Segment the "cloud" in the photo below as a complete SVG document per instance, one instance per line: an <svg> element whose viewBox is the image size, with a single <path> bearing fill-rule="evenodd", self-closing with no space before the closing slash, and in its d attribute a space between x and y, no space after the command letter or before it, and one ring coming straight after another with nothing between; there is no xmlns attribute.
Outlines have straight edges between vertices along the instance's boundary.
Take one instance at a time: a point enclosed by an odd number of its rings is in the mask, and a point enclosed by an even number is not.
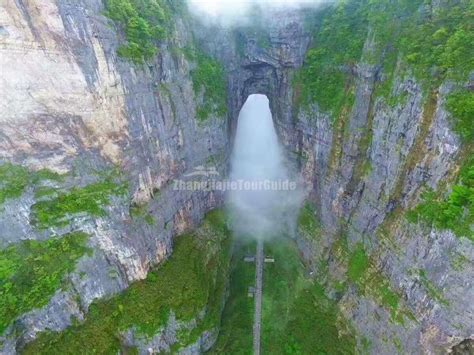
<svg viewBox="0 0 474 355"><path fill-rule="evenodd" d="M334 0L188 0L188 6L191 12L198 16L202 20L210 22L215 22L223 24L233 24L247 19L246 17L253 8L258 7L263 10L268 9L275 10L288 8L311 7L316 7L324 3L334 2Z"/></svg>
<svg viewBox="0 0 474 355"><path fill-rule="evenodd" d="M250 236L267 239L272 237L291 234L294 229L297 214L303 198L303 194L296 181L289 178L290 172L284 162L283 153L278 140L271 113L268 99L265 95L255 94L248 97L239 114L238 123L231 160L231 181L237 182L241 181L243 187L229 192L227 200L233 222L232 226L236 236ZM246 184L255 188L245 189Z"/></svg>

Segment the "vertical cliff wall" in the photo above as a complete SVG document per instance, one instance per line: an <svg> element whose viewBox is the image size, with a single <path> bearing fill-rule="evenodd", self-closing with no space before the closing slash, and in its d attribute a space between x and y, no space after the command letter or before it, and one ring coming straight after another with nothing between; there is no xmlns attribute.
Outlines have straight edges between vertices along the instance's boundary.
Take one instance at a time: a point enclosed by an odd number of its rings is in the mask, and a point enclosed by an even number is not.
<svg viewBox="0 0 474 355"><path fill-rule="evenodd" d="M472 141L462 139L455 114L448 112L447 103L456 91L472 97L472 65L466 52L458 59L442 64L411 64L406 52L417 50L397 44L398 36L416 42L417 39L396 30L387 39L381 28L393 29L388 18L381 27L376 21L383 19L374 3L367 33L358 59L341 67L345 74L342 104L331 107L332 113L323 107L323 99L301 110L297 115L303 174L310 183L322 234L301 239L300 245L319 278L325 282L340 306L362 337L368 339L372 353L443 353L452 346L473 335L472 308L469 301L473 296L470 277L473 271L472 216L458 222L468 228L462 236L453 228L435 228L421 219L408 221L409 211L424 199L419 196L430 188L445 194L440 199L450 199L450 186L459 184L459 170L471 170L468 156L472 154ZM426 37L422 42L433 41L433 48L443 48L443 42L436 37L437 25L446 30L451 25L446 17L438 22L432 18L448 13L455 18L456 7L462 5L448 2L428 5L410 4L429 25L430 32L418 24ZM397 20L410 31L410 20L402 4L398 4L401 17ZM429 50L417 55L440 57L452 55L448 40L445 54ZM451 36L458 36L463 26L459 16ZM381 5L384 13L392 11L388 3ZM469 216L469 203L461 214ZM444 67L445 72L436 72L435 66ZM358 21L346 16L347 21ZM459 52L464 51L459 41ZM356 36L357 27L351 31Z"/></svg>
<svg viewBox="0 0 474 355"><path fill-rule="evenodd" d="M464 110L469 111L467 101L472 99L472 47L469 43L469 22L473 15L467 2L395 3L381 1L368 6L362 1L313 10L259 13L248 25L221 32L216 39L204 44L227 64L229 72L231 136L237 113L248 94L262 93L268 96L281 142L285 145L288 163L298 167L305 182L317 227L310 231L301 226L298 241L302 255L317 279L325 284L327 293L339 302L339 307L356 329L359 350L374 353L443 353L473 337L472 307L469 301L473 296L470 278L473 272L472 218L468 201L461 208L459 223L467 229L462 236L455 228L442 227L424 219L422 214L409 218L416 205L436 208L422 196L428 191L435 190L441 200L448 200L454 185L466 191L470 183L459 175L469 170L472 147L472 116L465 131L459 129L463 118L450 108L459 96L468 97ZM202 39L208 37L210 32L203 32Z"/></svg>
<svg viewBox="0 0 474 355"><path fill-rule="evenodd" d="M27 240L43 240L79 232L86 232L88 252L79 258L63 287L54 292L40 289L41 296L33 304L18 308L2 315L2 352L10 353L45 330L59 331L70 325L74 318L82 319L92 301L124 290L134 281L145 278L149 269L169 256L172 249L172 237L197 225L206 211L220 205L222 197L219 192L193 191L175 191L171 182L175 179L183 179L197 167L204 167L211 162L221 173L225 171L227 128L225 114L211 114L204 120L197 120L196 112L204 99L199 87L193 90L192 70L196 68L195 60L184 55L184 49L193 46L192 36L186 23L173 8L169 9L168 37L159 43L158 54L140 64L117 56L117 50L124 41L122 28L105 16L104 4L100 1L79 1L8 1L2 4L0 15L1 85L0 151L3 179L0 213L0 244L2 248L23 248ZM35 179L36 172L46 168L53 179ZM2 289L4 300L8 295L8 290ZM198 174L194 179L207 178Z"/></svg>
<svg viewBox="0 0 474 355"><path fill-rule="evenodd" d="M38 303L9 314L2 326L2 352L13 353L45 330L59 331L71 325L73 317L82 321L91 302L124 290L134 281L145 278L150 267L164 260L172 252L172 237L196 225L207 210L222 204L220 192L174 191L171 183L212 165L224 176L239 110L249 94L262 93L269 98L275 125L289 164L298 169L307 188L309 214L315 221L311 229L299 227L298 247L311 274L322 284L357 333L359 351L378 353L444 353L461 342L468 348L474 333L471 278L474 254L472 235L464 235L415 213L415 218L407 218L412 209L427 199L421 193L433 188L438 200L449 200L454 186L466 186L469 178L461 178L472 155L472 134L459 129L453 98L472 96L472 44L468 24L473 12L466 1L399 2L381 1L350 1L338 7L259 13L249 24L232 27L208 26L171 7L168 35L157 42L159 52L140 64L116 55L127 36L119 22L110 20L101 1L7 1L0 11L2 85L0 148L2 183L0 198L0 245L3 251L32 239L40 241L85 232L88 251L75 254L72 270L66 269L67 287L53 289ZM215 98L220 86L207 89L198 85L220 71L205 60L223 64L227 81L227 109L222 109L222 98L208 105L206 92ZM193 351L199 352L199 343L211 344L215 333L203 334ZM463 207L463 223L470 232L470 211ZM157 349L165 343L158 341L145 345ZM71 202L85 200L93 209ZM469 119L469 109L456 111ZM195 75L199 67L209 69Z"/></svg>

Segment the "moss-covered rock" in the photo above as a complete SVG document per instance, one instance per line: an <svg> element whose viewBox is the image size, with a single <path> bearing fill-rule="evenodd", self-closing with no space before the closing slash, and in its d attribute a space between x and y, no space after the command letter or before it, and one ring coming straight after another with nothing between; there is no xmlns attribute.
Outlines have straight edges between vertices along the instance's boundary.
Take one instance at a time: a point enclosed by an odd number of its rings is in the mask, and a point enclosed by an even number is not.
<svg viewBox="0 0 474 355"><path fill-rule="evenodd" d="M77 260L89 250L86 246L87 234L76 232L59 237L55 237L45 241L38 241L30 240L18 243L0 251L0 335L7 326L18 316L30 310L44 306L58 289L67 284L65 277L68 273L73 271Z"/></svg>
<svg viewBox="0 0 474 355"><path fill-rule="evenodd" d="M215 329L219 322L227 280L230 255L230 237L223 212L217 210L208 214L202 225L192 233L177 237L171 257L149 273L146 279L135 283L122 293L107 300L98 300L91 305L83 323L77 323L60 333L52 332L40 334L36 340L26 346L24 353L34 354L57 353L80 353L85 349L98 353L114 353L127 346L121 342L121 335L132 328L137 338L150 340L166 326L171 313L182 325L192 322L192 327L182 326L179 335L172 344L164 344L169 347L174 344L175 348L185 347L195 341L205 331Z"/></svg>

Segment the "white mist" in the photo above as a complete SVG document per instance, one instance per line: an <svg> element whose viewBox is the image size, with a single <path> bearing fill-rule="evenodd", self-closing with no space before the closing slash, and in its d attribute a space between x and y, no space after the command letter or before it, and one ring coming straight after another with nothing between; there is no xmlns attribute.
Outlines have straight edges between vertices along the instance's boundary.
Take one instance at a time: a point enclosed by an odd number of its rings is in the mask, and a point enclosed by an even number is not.
<svg viewBox="0 0 474 355"><path fill-rule="evenodd" d="M301 8L315 8L323 4L332 3L337 0L187 0L189 10L202 21L213 23L218 23L226 26L239 24L242 25L252 25L252 20L249 16L249 12L258 8L264 12L273 11L282 11Z"/></svg>
<svg viewBox="0 0 474 355"><path fill-rule="evenodd" d="M231 160L231 180L241 184L243 188L231 191L228 196L228 200L233 223L233 228L237 235L243 235L255 237L259 239L266 239L286 231L288 224L288 219L292 213L288 213L290 209L297 208L295 203L299 203L300 199L296 190L286 189L275 189L276 185L288 181L288 173L284 165L282 152L280 148L277 135L274 127L268 99L265 95L256 94L248 97L240 112ZM274 188L267 189L268 185Z"/></svg>

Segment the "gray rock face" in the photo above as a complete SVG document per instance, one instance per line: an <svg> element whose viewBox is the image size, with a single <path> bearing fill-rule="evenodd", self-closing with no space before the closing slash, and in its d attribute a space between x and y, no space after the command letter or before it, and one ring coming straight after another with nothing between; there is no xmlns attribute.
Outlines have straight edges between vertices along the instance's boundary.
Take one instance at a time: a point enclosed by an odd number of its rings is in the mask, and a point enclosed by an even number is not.
<svg viewBox="0 0 474 355"><path fill-rule="evenodd" d="M346 294L341 302L348 318L352 320L359 333L371 341L373 353L394 353L401 344L403 350L412 353L442 353L462 339L472 337L474 332L472 317L474 310L468 299L473 296L471 283L469 275L473 273L473 246L471 242L454 237L451 233L423 228L405 223L403 215L394 215L399 209L404 210L416 203L420 189L424 185L435 187L454 169L459 148L459 141L450 129L443 103L446 93L446 85L440 88L431 122L427 123L420 88L410 78L396 90L405 90L410 93L406 102L389 108L380 100L375 101L372 125L373 138L367 152L360 152L370 166L364 176L354 177L354 166L360 154L354 149L360 140L355 133L344 139L340 161L334 170L328 172L326 167L318 166L307 170L323 171L317 175L315 203L319 206L319 217L325 233L323 245L314 245L313 248L326 248L343 227L350 245L362 242L375 260L380 272L388 278L392 286L400 294L416 319L401 326L390 321L386 310L372 300L363 298L353 293ZM366 116L370 102L366 96L357 96L354 108L348 122L351 132L356 132L361 123L359 115ZM312 140L313 148L305 148L312 160L326 163L328 159L326 145ZM328 251L318 253L336 275L339 271L331 260ZM453 265L453 255L468 261L460 268ZM431 286L426 285L414 270L424 270ZM446 302L442 302L429 291L431 287L439 290ZM428 132L423 136L423 125L429 125ZM322 150L327 153L322 159L318 156ZM367 314L377 314L375 318L368 318ZM388 226L390 230L384 231L383 226ZM390 218L395 218L395 222L390 224Z"/></svg>
<svg viewBox="0 0 474 355"><path fill-rule="evenodd" d="M73 230L82 230L90 235L88 244L94 251L92 255L81 258L74 273L68 276L71 288L55 295L46 306L23 315L0 336L1 352L8 354L46 329L58 331L70 325L73 318L82 319L92 301L121 291L134 281L145 278L149 268L167 258L172 250L172 238L196 225L207 211L222 204L222 196L219 192L174 190L173 180L183 179L198 166L205 165L211 157L221 157L212 160L221 175L225 170L225 158L228 152L227 125L224 117L211 117L204 123L198 124L195 118L196 106L190 73L191 64L175 49L187 46L191 35L187 25L178 18L171 40L163 44L157 57L143 65L134 65L116 56L119 36L112 23L103 16L103 2L98 0L47 2L42 1L22 2L8 1L2 5L0 42L2 47L2 90L0 128L0 158L36 169L44 168L77 176L67 178L66 185L86 184L97 180L96 172L118 166L129 186L129 197L113 197L104 217L96 218L81 216L72 217L67 228L38 231L29 225L29 210L34 201L33 192L28 190L18 199L8 200L0 212L0 247L26 239L44 239ZM129 207L132 202L143 206L155 219L152 225L130 218Z"/></svg>
<svg viewBox="0 0 474 355"><path fill-rule="evenodd" d="M374 86L380 75L379 67L361 62L351 71L355 81L355 102L345 122L351 134L339 135L332 118L314 105L306 110L297 110L293 103L292 78L302 63L311 39L303 24L303 14L297 11L269 13L264 20L269 43L261 44L257 33L240 28L218 28L178 19L171 39L160 46L160 55L140 67L116 56L120 36L102 14L103 6L100 0L60 1L55 3L41 1L19 2L8 1L0 15L1 64L3 80L0 125L0 158L37 169L45 167L64 173L75 172L82 184L95 180L93 172L118 164L129 184L129 197L114 197L104 218L73 217L67 230L37 231L30 226L28 211L34 202L33 191L27 190L20 198L7 201L0 213L0 247L26 239L46 239L53 233L80 229L90 234L89 245L95 252L81 258L76 269L68 278L72 286L67 291L58 291L46 306L23 315L0 337L1 352L11 354L45 329L60 330L70 325L73 318L82 319L92 300L119 292L136 280L143 279L151 266L163 261L172 251L172 237L195 226L206 211L222 204L223 196L219 191L174 191L173 182L212 160L220 174L224 175L240 109L249 94L260 93L268 96L278 134L287 154L288 162L298 170L308 191L308 198L316 204L322 234L317 241L300 236L297 244L315 272L321 263L327 265L328 294L338 299L341 311L352 324L360 337L369 340L372 354L392 354L398 351L413 354L439 354L453 347L453 354L473 347L467 338L474 338L473 244L449 233L406 222L402 212L417 203L422 185L436 187L454 173L461 146L451 127L443 104L454 83L445 82L426 104L421 86L412 77L396 77L392 91L407 98L392 106L374 94ZM350 249L362 242L378 271L400 297L402 306L414 316L401 324L393 322L389 310L370 296L360 295L353 286L341 295L331 288L331 280L345 280L345 270L330 252L341 234L346 235ZM196 104L190 76L191 63L175 47L184 48L193 37L225 65L228 77L228 119L212 116L204 125L196 122ZM150 341L136 338L132 329L124 334L124 341L139 348L142 353L170 350L179 326L171 318L167 327ZM202 334L195 344L180 350L184 354L198 354L211 347L218 330ZM133 202L144 206L156 221L152 226L130 218L129 205ZM368 134L372 135L368 147L361 144ZM370 37L364 50L370 51Z"/></svg>
<svg viewBox="0 0 474 355"><path fill-rule="evenodd" d="M349 290L340 301L341 309L352 322L360 335L370 340L372 353L392 354L400 348L407 353L444 353L463 339L474 336L473 305L467 300L473 297L471 276L474 271L472 263L474 248L470 241L457 238L449 232L435 230L407 223L399 212L408 209L418 201L420 189L425 185L435 188L456 169L456 159L460 149L459 140L451 129L443 103L452 85L444 83L434 95L432 108L424 102L422 88L411 78L396 81L394 92L406 92L407 100L390 108L382 99L373 99L374 70L364 65L359 65L356 74L356 100L346 123L350 133L341 139L339 160L331 162L332 151L338 148L330 138L335 136L331 121L315 108L298 115L298 128L302 134L301 151L306 157L301 170L308 184L313 186L311 196L318 208L318 216L323 230L322 241L300 241L306 255L316 264L322 262L328 265L330 275L336 279L344 279L337 261L331 257L331 246L342 232L347 236L350 247L362 242L380 271L390 282L416 320L408 321L402 326L391 321L387 309L368 298ZM366 151L358 151L367 128L372 132L371 142ZM358 176L356 167L360 160L369 167ZM455 258L465 261L461 267L455 265ZM417 270L424 270L426 279L422 280Z"/></svg>
<svg viewBox="0 0 474 355"><path fill-rule="evenodd" d="M473 257L474 247L468 240L456 238L451 232L435 230L406 222L403 212L417 203L423 185L434 188L454 174L461 146L458 137L453 133L444 104L453 84L445 81L427 101L421 88L414 78L395 78L392 90L394 95L406 97L392 107L375 95L374 84L381 77L380 66L358 63L352 71L355 81L355 101L345 123L348 133L338 137L332 118L314 106L302 112L294 108L291 82L295 69L301 66L311 37L304 30L301 14L272 14L274 21L267 28L269 43L265 48L258 44L258 39L239 29L219 32L228 40L220 38L206 43L208 49L228 64L231 117L231 137L238 112L249 93L263 93L269 97L276 127L289 159L298 169L308 190L308 197L316 204L322 235L317 241L300 238L298 244L307 261L316 270L321 263L327 265L328 275L326 279L345 280L345 271L331 254L333 244L342 233L346 234L350 249L362 243L382 276L401 298L401 304L414 316L401 325L391 319L389 310L371 297L361 295L351 288L339 298L341 311L353 324L360 337L368 340L372 354L392 354L400 351L411 354L444 353L465 339L474 337L474 305L468 300L474 297L471 276L474 272ZM364 47L365 53L371 50L370 34ZM208 31L198 32L202 39L210 37ZM361 144L371 134L368 146ZM327 282L329 294L336 295Z"/></svg>
<svg viewBox="0 0 474 355"><path fill-rule="evenodd" d="M180 331L188 331L193 329L197 326L197 318L189 322L181 322L177 320L173 312L171 312L166 326L160 332L150 339L144 337L137 334L134 329L130 329L122 335L123 337L122 341L125 346L137 348L139 354L146 355L152 353L158 353L162 352L167 353L173 352L183 355L201 354L209 350L214 343L217 337L217 330L205 331L202 334L193 344L183 347L178 350L173 350L173 345L179 342L178 336ZM204 317L205 309L196 318Z"/></svg>
<svg viewBox="0 0 474 355"><path fill-rule="evenodd" d="M296 146L296 132L292 118L293 108L292 100L291 81L295 69L301 66L310 41L310 35L303 27L303 14L297 11L279 12L268 11L262 15L261 21L264 27L268 42L264 48L259 42L260 32L250 31L246 28L207 27L199 23L194 24L194 33L198 42L225 64L228 72L229 109L230 133L232 140L235 130L239 111L249 95L258 93L264 94L269 98L273 116L277 130L285 145L287 139L293 139Z"/></svg>

